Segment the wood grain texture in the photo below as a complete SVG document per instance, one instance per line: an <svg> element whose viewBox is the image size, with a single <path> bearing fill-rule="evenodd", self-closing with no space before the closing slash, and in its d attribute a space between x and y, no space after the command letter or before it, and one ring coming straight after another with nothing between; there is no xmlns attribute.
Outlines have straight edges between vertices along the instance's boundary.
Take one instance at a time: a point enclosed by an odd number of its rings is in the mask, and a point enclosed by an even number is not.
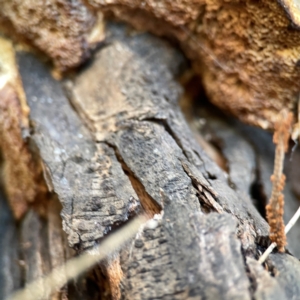
<svg viewBox="0 0 300 300"><path fill-rule="evenodd" d="M127 288L126 299L150 299L154 298L171 299L197 299L201 298L212 299L250 299L249 282L244 269L243 259L240 250L240 243L236 237L235 232L236 225L234 219L226 214L219 215L215 213L204 215L200 213L191 213L185 205L172 203L171 199L162 218L157 218L155 226L152 224L146 225L142 233L137 237L131 250L131 258L127 268L127 276L124 282ZM180 214L177 213L180 208Z"/></svg>
<svg viewBox="0 0 300 300"><path fill-rule="evenodd" d="M116 226L121 222L127 220L130 214L138 210L137 196L132 188L128 179L124 174L118 162L112 149L106 144L96 144L90 134L72 108L62 90L60 84L53 79L42 64L29 54L19 52L18 57L19 65L28 103L31 109L30 117L34 125L34 132L32 137L40 152L45 166L45 170L51 178L54 189L63 205L62 215L64 223L64 229L68 233L69 243L72 247L76 246L83 248L94 245L95 241L111 230L111 226Z"/></svg>
<svg viewBox="0 0 300 300"><path fill-rule="evenodd" d="M33 129L31 135L43 161L49 187L57 194L62 206L63 227L68 236L69 244L77 250L89 249L108 234L142 209L152 218L128 246L120 251L120 266L123 272L123 277L117 288L124 299L251 299L271 299L270 290L254 282L261 280L281 285L280 291L289 299L290 295L297 297L298 293L300 263L295 259L288 266L292 281L292 285L277 274L287 271L287 267L281 260L288 264L291 259L288 254L273 254L267 265L272 267L273 277L267 272L261 274L256 267L248 266L247 257L257 259L260 250L264 249L268 234L268 226L251 201L248 189L251 181L251 176L233 186L228 177L237 178L236 172L229 175L218 167L206 154L196 141L178 106L181 89L174 78L184 64L184 58L164 42L145 34L129 34L122 25L110 24L107 31L108 42L80 72L65 82L66 92L62 90L62 83L54 80L45 66L30 54L22 52L16 54L29 107ZM250 163L244 167L251 171L254 166Z"/></svg>
<svg viewBox="0 0 300 300"><path fill-rule="evenodd" d="M204 178L207 182L219 196L217 200L225 210L235 215L238 219L243 220L241 227L241 232L245 231L249 232L247 225L252 229L252 233L245 238L245 248L253 244L257 234L262 235L267 235L267 225L259 216L249 199L244 203L238 200L238 195L227 183L227 175L213 163L195 141L183 117L176 104L180 94L167 68L169 61L167 59L165 68L159 60L157 46L152 51L149 46L144 52L142 61L140 49L136 51L134 42L128 37L128 42L124 38L103 49L96 58L91 67L81 73L69 86L73 91L72 102L93 131L96 139L100 141L105 139L116 147L121 158L137 179L144 185L147 192L157 203L161 203L160 188L172 198L177 199L184 203L189 196L197 191L190 188L191 192L186 191L188 184L192 187L191 179L177 162L183 160L190 164L195 177ZM101 107L101 111L108 112L113 102L113 117L100 116L97 107ZM93 83L94 87L90 84L92 76L105 79ZM109 85L103 86L105 82L117 82L119 86ZM117 31L118 35L118 28L112 27L111 31ZM125 48L121 56L118 52ZM143 40L137 34L137 39ZM190 199L188 206L193 203ZM97 97L94 96L97 91Z"/></svg>

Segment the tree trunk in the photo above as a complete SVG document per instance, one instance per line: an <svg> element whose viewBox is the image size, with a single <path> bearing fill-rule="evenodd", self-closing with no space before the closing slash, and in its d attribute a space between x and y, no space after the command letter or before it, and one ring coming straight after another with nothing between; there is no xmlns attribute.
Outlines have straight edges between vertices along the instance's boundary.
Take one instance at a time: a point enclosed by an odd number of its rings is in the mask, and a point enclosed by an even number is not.
<svg viewBox="0 0 300 300"><path fill-rule="evenodd" d="M17 48L15 55L26 101L22 103L17 84L2 85L1 94L6 104L16 103L19 108L18 125L22 124L23 132L12 121L8 127L15 139L11 142L2 129L3 186L14 213L10 212L4 194L0 197L1 201L0 221L1 225L0 266L1 298L5 298L13 291L42 276L74 255L91 250L112 232L120 228L137 214L146 213L149 219L132 241L109 256L96 267L54 293L51 299L300 299L300 262L288 252L271 254L264 265L258 264L257 259L270 243L268 236L269 229L264 217L265 194L269 194L269 176L272 172L272 144L269 134L215 114L210 106L193 107L195 116L198 109L206 125L201 127L202 135L193 131L198 120L187 123L178 104L183 91L176 79L188 65L182 54L163 41L147 34L138 34L119 24L109 23L106 30L106 39L87 64L61 81L54 79L48 66L35 55ZM13 183L6 176L11 169L18 169L19 161L29 169L9 175L11 179L33 177L35 195L26 195L26 200L16 214L17 203L10 200L15 194L6 187ZM4 107L0 115L2 128L15 115ZM15 157L6 145L20 145L28 150ZM299 239L295 232L291 242L292 252L299 256ZM27 104L30 110L28 127L21 121ZM292 213L296 200L289 190L286 197L292 198L287 208ZM218 164L207 153L212 153L222 162ZM210 144L202 138L209 135Z"/></svg>

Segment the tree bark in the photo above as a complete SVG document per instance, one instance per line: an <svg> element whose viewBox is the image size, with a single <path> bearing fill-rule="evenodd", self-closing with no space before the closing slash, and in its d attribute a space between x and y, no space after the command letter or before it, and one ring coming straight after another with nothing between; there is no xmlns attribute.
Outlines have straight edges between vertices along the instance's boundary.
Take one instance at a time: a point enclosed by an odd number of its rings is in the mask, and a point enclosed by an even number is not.
<svg viewBox="0 0 300 300"><path fill-rule="evenodd" d="M206 121L221 142L222 155L227 162L227 172L221 169L205 152L187 123L178 105L183 90L175 79L187 65L184 57L165 42L146 34L131 33L122 25L111 23L107 25L106 40L85 66L62 81L55 80L51 75L49 68L31 53L21 50L16 51L17 64L30 113L30 129L26 137L26 145L41 166L48 190L38 194L17 227L7 206L3 205L0 220L7 218L6 227L1 227L3 234L0 263L7 275L0 275L3 297L32 280L44 275L73 255L66 243L78 253L88 251L139 213L146 213L149 219L134 239L75 282L54 293L54 299L110 299L297 299L300 294L300 262L287 252L271 254L263 267L256 261L269 243L267 223L252 202L251 188L258 179L256 172L260 169L259 164L263 151L259 152L259 143L252 145L234 128L238 123L221 123L207 111ZM244 135L252 130L239 124ZM265 179L261 177L262 189L266 192ZM14 262L19 257L20 269ZM61 204L61 222L58 216Z"/></svg>

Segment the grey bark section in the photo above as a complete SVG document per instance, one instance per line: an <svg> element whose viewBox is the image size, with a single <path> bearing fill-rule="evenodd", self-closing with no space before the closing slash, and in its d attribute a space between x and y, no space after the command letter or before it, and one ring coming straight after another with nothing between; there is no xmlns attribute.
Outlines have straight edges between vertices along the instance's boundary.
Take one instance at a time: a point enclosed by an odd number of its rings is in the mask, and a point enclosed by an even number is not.
<svg viewBox="0 0 300 300"><path fill-rule="evenodd" d="M68 258L74 255L67 246L65 234L62 229L62 221L59 215L61 207L59 201L53 197L48 200L46 209L46 213L42 218L35 210L30 209L21 221L17 224L10 211L5 198L1 194L0 199L0 232L1 236L0 249L0 299L5 299L18 289L23 288L29 283L48 274L54 268L63 265ZM82 277L77 279L76 283L70 282L59 290L53 292L50 299L99 299L101 291L96 280L91 273L86 273Z"/></svg>
<svg viewBox="0 0 300 300"><path fill-rule="evenodd" d="M121 130L114 134L113 141L125 163L144 187L147 193L159 204L164 208L165 205L161 191L168 195L169 198L176 203L180 203L184 204L194 211L200 211L199 201L196 195L197 191L193 186L190 177L185 173L180 161L184 157L181 150L175 142L162 126L149 121L137 122L131 121L128 129Z"/></svg>
<svg viewBox="0 0 300 300"><path fill-rule="evenodd" d="M239 220L238 224L243 248L253 247L258 236L268 236L268 226L252 204L245 190L243 195L232 189L227 181L227 175L214 163L208 157L196 142L178 106L178 101L181 91L173 79L176 63L179 70L182 58L172 51L162 51L162 46L158 47L156 40L153 47L151 38L147 39L140 35L133 37L123 35L120 39L120 26L109 26L108 33L110 44L96 55L92 64L82 72L71 82L67 84L72 102L93 132L95 137L99 141L107 141L116 147L122 158L137 179L143 184L149 195L159 203L159 190L163 188L170 198L178 196L184 202L186 197L178 192L188 188L186 178L191 186L191 180L177 161L187 160L193 167L194 177L203 178L218 196L214 200L220 204L224 210L232 214ZM138 49L140 44L136 41L141 41L143 52ZM159 57L166 57L163 65ZM169 69L170 62L172 62L172 73ZM194 193L191 189L186 195L190 195ZM170 59L171 54L174 58Z"/></svg>
<svg viewBox="0 0 300 300"><path fill-rule="evenodd" d="M206 215L199 213L191 213L185 204L175 204L171 199L165 199L169 206L162 217L157 216L152 222L147 223L143 231L135 240L132 246L130 263L127 264L127 276L124 283L126 287L126 299L250 299L249 288L249 282L245 272L243 258L240 251L240 243L235 234L236 226L234 218L227 214L220 214L213 213Z"/></svg>
<svg viewBox="0 0 300 300"><path fill-rule="evenodd" d="M248 276L245 253L257 258L259 237L268 236L268 226L252 204L247 191L243 191L247 196L232 188L227 175L209 158L195 141L178 107L181 90L174 78L183 62L182 56L165 43L148 35L126 35L126 30L117 24L108 27L108 43L78 75L66 83L72 107L63 93L60 83L51 78L46 68L29 54L18 53L19 66L31 114L34 132L30 135L37 146L45 166L49 179L63 206L64 230L68 233L70 246L84 248L92 246L115 226L125 223L130 214L137 213L139 204L138 197L143 207L147 207L146 202L152 202L163 210L149 223L135 240L131 249L123 255L124 283L122 290L124 299L248 299L254 296L255 287ZM297 290L282 280L282 286L286 293L294 294ZM295 262L289 268L295 279L300 267L299 262ZM279 271L285 268L282 264L276 264Z"/></svg>
<svg viewBox="0 0 300 300"><path fill-rule="evenodd" d="M230 183L235 190L243 193L248 194L251 186L255 179L256 175L256 154L253 147L241 134L238 130L238 125L235 127L226 122L226 118L222 119L208 109L204 109L203 112L200 112L203 117L209 119L209 124L202 129L202 133L211 135L211 139L219 148L227 162L228 174Z"/></svg>
<svg viewBox="0 0 300 300"><path fill-rule="evenodd" d="M94 245L95 241L101 238L115 226L125 221L138 210L139 204L136 199L138 198L128 179L124 174L111 148L104 144L96 144L82 122L71 107L59 83L53 79L47 70L33 55L20 51L17 56L20 71L30 111L30 116L33 126L33 132L31 137L37 146L44 164L46 172L51 179L55 191L58 195L63 207L62 215L64 224L64 228L68 235L69 245L84 248Z"/></svg>
<svg viewBox="0 0 300 300"><path fill-rule="evenodd" d="M251 258L247 258L247 264L249 268L251 274L251 278L255 281L256 288L254 294L254 298L258 300L262 300L266 299L273 300L282 300L289 299L285 294L283 289L275 278L270 276L270 275L259 262Z"/></svg>
<svg viewBox="0 0 300 300"><path fill-rule="evenodd" d="M21 286L21 272L19 263L18 258L19 260L19 243L17 235L17 227L14 221L14 218L2 191L0 189L0 237L1 235L0 244L0 299L6 299L10 294Z"/></svg>
<svg viewBox="0 0 300 300"><path fill-rule="evenodd" d="M299 260L287 254L283 253L284 254L271 254L270 259L274 268L275 277L277 280L280 286L284 291L287 299L300 299L300 280L299 282L300 274L300 268L295 268L295 265L299 267Z"/></svg>
<svg viewBox="0 0 300 300"><path fill-rule="evenodd" d="M92 64L68 84L71 101L86 121L98 141L106 141L114 146L119 157L145 189L152 199L161 205L165 213L161 222L169 222L173 225L180 220L183 209L198 211L194 195L198 195L202 210L210 202L209 212L216 210L213 201L235 217L237 222L236 233L240 240L244 250L254 256L257 256L256 241L268 235L268 226L254 207L249 196L249 190L253 177L255 162L253 150L246 141L236 144L236 153L241 161L246 155L250 157L250 162L243 167L238 164L233 165L231 176L235 184L234 189L227 177L207 156L195 141L183 117L178 109L177 102L181 91L173 85L172 74L168 69L169 59L163 64L156 64L157 50L149 44L145 53L141 54L133 40L141 40L144 46L146 42L142 37L120 37L120 29L113 26L109 28L110 44L96 55ZM185 292L177 286L185 285L185 279L174 277L174 270L180 270L181 274L196 276L198 270L186 268L189 264L194 265L192 257L197 257L199 250L193 246L188 259L183 259L179 254L190 245L186 240L180 245L172 243L172 239L166 237L162 247L163 259L161 263L160 248L151 242L145 243L146 248L138 254L146 259L140 263L142 271L136 273L137 279L129 276L128 285L132 290L127 297L156 298L174 297L178 292L182 298ZM170 279L156 279L156 289L149 283L154 276L160 263L163 269L169 268L168 275ZM228 280L216 281L215 297L236 297L225 293ZM234 268L226 264L225 269L226 278L243 273L238 267ZM214 193L204 194L208 201L201 201L201 186L196 186L200 181ZM249 296L248 286L240 281L243 292L239 297L245 298ZM208 274L212 267L203 265L200 274ZM224 132L223 137L233 140L233 133ZM145 272L145 265L154 262L154 267ZM227 255L235 257L233 249L229 247ZM176 259L172 260L167 253L174 251ZM185 231L189 237L194 235L190 228ZM200 287L204 278L199 278L196 285ZM101 118L94 107L101 107ZM93 87L89 84L93 78L98 78L98 83L93 81ZM167 214L174 206L178 208L171 214ZM186 220L179 223L182 228L187 224ZM192 283L190 281L188 289L195 290ZM112 98L115 104L111 114L111 104ZM227 232L228 244L233 243ZM173 226L174 235L180 234ZM170 202L164 203L164 194ZM233 161L233 155L228 153L228 157ZM184 165L189 165L189 171L185 170ZM198 289L195 298L202 293ZM245 177L245 181L241 181L241 174ZM226 273L232 268L233 273ZM118 37L113 40L114 33ZM165 56L160 50L160 56ZM294 268L299 268L299 262ZM136 261L131 259L134 266ZM174 74L174 62L172 71Z"/></svg>

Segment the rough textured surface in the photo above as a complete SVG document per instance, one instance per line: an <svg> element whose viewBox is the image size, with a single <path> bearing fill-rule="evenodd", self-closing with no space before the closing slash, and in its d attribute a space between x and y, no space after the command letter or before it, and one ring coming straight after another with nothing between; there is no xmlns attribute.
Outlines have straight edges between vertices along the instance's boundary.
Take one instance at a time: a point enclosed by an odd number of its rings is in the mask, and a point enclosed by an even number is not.
<svg viewBox="0 0 300 300"><path fill-rule="evenodd" d="M270 179L273 171L275 151L275 146L272 140L272 134L261 129L246 125L221 113L217 109L207 104L199 104L197 109L194 107L188 108L186 112L189 116L191 127L194 127L195 134L200 134L206 142L211 143L226 162L226 168L228 171L228 180L231 186L235 187L243 198L250 196L252 201L263 217L266 217L265 207L271 195L272 183ZM299 196L295 190L297 188L299 179L298 165L299 149L294 152L286 154L284 172L287 177L284 195L286 201L284 209L284 221L286 225L300 205ZM288 246L287 247L292 254L299 258L300 256L299 245L300 237L299 229L300 225L298 221L287 235ZM205 102L202 94L199 102ZM202 120L202 124L195 126L199 120Z"/></svg>
<svg viewBox="0 0 300 300"><path fill-rule="evenodd" d="M29 110L25 98L24 92L22 88L14 55L14 50L10 41L0 37L0 124L0 159L3 160L3 168L0 176L14 216L18 219L22 217L28 208L29 204L33 202L39 191L37 184L37 179L40 172L38 165L34 160L28 146L29 146L27 138L28 134L28 114Z"/></svg>
<svg viewBox="0 0 300 300"><path fill-rule="evenodd" d="M193 60L196 69L202 76L205 88L211 100L221 108L231 112L245 122L257 125L263 128L272 128L278 112L284 107L292 110L295 106L296 98L299 91L299 71L298 62L300 55L299 33L293 26L282 6L274 0L255 1L251 0L243 1L175 1L160 1L150 0L141 2L137 1L122 0L104 1L90 0L89 3L94 6L113 11L116 17L132 24L140 29L146 29L160 35L175 36L180 42L187 56Z"/></svg>
<svg viewBox="0 0 300 300"><path fill-rule="evenodd" d="M61 70L75 67L82 63L89 55L90 42L95 42L92 30L96 22L96 15L92 12L83 4L81 0L69 1L52 0L50 1L15 0L11 1L1 0L0 22L4 31L7 35L12 36L12 32L19 37L23 38L31 44L41 50L54 60L55 65Z"/></svg>
<svg viewBox="0 0 300 300"><path fill-rule="evenodd" d="M127 276L124 281L126 292L125 299L197 299L201 298L208 299L250 299L249 288L249 282L244 271L243 259L240 250L240 244L237 239L235 233L236 224L233 218L227 214L220 215L213 213L207 216L200 213L192 214L185 205L171 201L165 209L163 217L157 215L152 221L148 223L134 241L130 253L130 259L125 263ZM177 213L180 208L180 214Z"/></svg>
<svg viewBox="0 0 300 300"><path fill-rule="evenodd" d="M234 124L239 126L240 131L252 144L254 146L257 158L257 169L258 197L265 203L267 203L271 192L272 185L270 179L273 170L275 146L272 142L272 135L259 129L234 123ZM284 190L284 196L286 200L284 214L285 225L290 220L300 205L299 196L292 191L293 183L300 178L293 171L297 165L296 154L287 153L285 161L285 173L287 177L286 182L286 186ZM288 248L292 254L299 258L300 258L299 240L300 240L300 225L298 221L287 236Z"/></svg>
<svg viewBox="0 0 300 300"><path fill-rule="evenodd" d="M100 29L92 30L98 12L103 10L113 14L119 19L130 23L139 29L148 30L160 35L175 37L180 43L185 53L192 61L196 69L201 76L210 100L223 109L231 112L245 122L257 125L263 128L272 128L276 119L277 114L283 107L293 110L300 87L299 62L300 54L299 31L299 7L295 1L285 0L273 1L269 0L225 1L195 0L191 1L181 0L176 2L168 0L161 1L153 0L140 1L130 0L87 0L82 2L78 0L72 2L55 0L49 2L39 1L10 1L0 0L1 8L0 19L4 25L4 29L8 30L8 21L19 35L24 37L54 60L57 67L63 70L77 66L88 57L92 42L101 40L96 33Z"/></svg>
<svg viewBox="0 0 300 300"><path fill-rule="evenodd" d="M115 290L113 294L128 299L136 298L147 299L196 299L201 297L211 299L249 299L264 292L263 287L258 288L251 276L259 281L264 275L267 282L272 281L270 275L260 273L247 265L247 257L257 258L267 241L268 226L251 202L248 189L251 181L250 175L244 184L236 180L235 186L228 180L230 176L216 165L196 142L178 106L181 90L175 82L174 77L179 71L183 61L182 57L165 43L148 35L128 35L122 26L113 24L108 27L108 43L96 54L94 59L77 75L65 82L69 100L64 94L60 82L54 80L45 66L29 53L17 52L19 66L29 107L32 126L31 138L40 153L49 188L55 191L63 207L62 214L64 229L68 235L69 244L79 250L89 248L97 243L107 234L139 211L139 206L151 216L155 215L144 227L128 248L122 249L119 264L118 255L108 259L107 264L124 275L121 282L108 280ZM298 295L299 262L295 259L287 268L279 259L290 259L275 252L267 264L276 275L289 269L293 286L278 275L274 278L286 295ZM34 217L23 220L26 225L35 224L35 230L40 230L39 219ZM27 231L27 238L34 240L36 233ZM252 161L244 167L252 173L253 165ZM247 174L241 168L241 174ZM236 178L233 171L232 178Z"/></svg>
<svg viewBox="0 0 300 300"><path fill-rule="evenodd" d="M251 144L247 140L243 139L238 130L231 126L227 123L219 119L215 119L211 116L208 116L210 120L208 125L211 131L212 130L214 135L217 140L216 143L219 143L219 146L226 160L227 164L229 179L231 185L241 192L249 194L252 185L255 179L256 165L256 161L255 152Z"/></svg>
<svg viewBox="0 0 300 300"><path fill-rule="evenodd" d="M40 152L44 165L46 176L50 178L54 189L63 205L62 215L64 223L64 228L69 237L69 243L72 247L76 246L83 248L94 245L95 241L111 230L112 226L116 226L120 223L127 220L130 214L134 214L139 208L138 198L117 160L113 150L106 144L96 144L89 133L71 107L58 82L54 81L44 66L31 55L20 51L18 57L19 66L26 94L27 100L31 110L30 117L34 125L34 133L32 137Z"/></svg>
<svg viewBox="0 0 300 300"><path fill-rule="evenodd" d="M199 12L196 8L202 2L198 0L181 0L176 2L169 0L160 1L154 0L147 0L142 2L138 1L124 0L87 0L86 2L93 7L101 7L106 8L106 6L118 6L118 5L130 8L139 9L144 10L153 14L157 18L161 18L175 25L182 25L197 19Z"/></svg>
<svg viewBox="0 0 300 300"><path fill-rule="evenodd" d="M34 165L32 160L32 156L29 150L25 140L23 141L20 121L22 118L22 112L17 94L10 85L5 85L0 91L0 112L0 132L1 146L0 144L1 155L4 162L2 178L3 176L5 191L10 202L11 207L16 218L22 217L28 208L29 202L33 202L37 192L37 188L35 178Z"/></svg>
<svg viewBox="0 0 300 300"><path fill-rule="evenodd" d="M122 160L132 173L142 184L151 198L162 206L160 189L169 194L171 199L178 199L182 202L196 208L194 201L186 199L195 199L195 191L192 187L191 180L182 166L178 165L178 160L191 164L190 168L195 177L204 180L207 186L211 186L217 195L216 200L226 211L230 212L243 222L240 235L245 231L253 233L249 236L244 236L243 240L246 248L253 244L258 230L259 235L267 235L267 228L248 198L243 203L238 199L238 195L227 183L226 179L227 175L216 166L206 155L195 141L182 115L178 109L176 102L179 97L179 91L174 84L170 73L161 62L162 52L157 45L154 49L143 46L143 52L139 50L138 41L144 41L142 36L138 35L135 39L121 37L110 47L106 47L100 52L92 66L80 74L69 87L73 90L72 102L94 132L95 138L100 141L106 140L116 148ZM117 82L119 86L109 85L103 89L104 82ZM91 77L101 78L105 81L100 80L91 84ZM119 34L118 27L112 27L110 31ZM109 58L113 57L119 57L118 61ZM166 60L166 64L177 60ZM160 56L156 55L160 50ZM248 208L246 213L245 204Z"/></svg>
<svg viewBox="0 0 300 300"><path fill-rule="evenodd" d="M41 217L37 211L33 209L29 209L22 221L17 223L1 190L0 203L0 232L1 236L0 247L0 299L6 299L17 289L24 287L33 280L49 273L50 270L65 263L65 261L75 254L67 245L66 236L62 229L62 221L59 215L61 209L61 205L56 197L49 198L47 204L47 214ZM94 275L98 270L96 267L92 272L88 272L81 277L69 283L61 289L56 291L51 295L51 299L61 300L72 299L99 299L100 295L105 299L101 284L97 281L101 281L102 285L105 280L103 277Z"/></svg>
<svg viewBox="0 0 300 300"><path fill-rule="evenodd" d="M247 257L247 264L249 268L251 275L252 280L254 280L256 285L256 289L254 295L254 299L261 300L265 299L274 300L280 300L289 299L285 294L283 289L275 278L271 276L269 272L264 269L262 265L255 260Z"/></svg>
<svg viewBox="0 0 300 300"><path fill-rule="evenodd" d="M295 264L299 264L299 260L289 255L285 254L276 254L278 255L270 254L270 258L275 269L275 276L280 286L284 291L287 299L299 299L300 291L300 285L299 281L300 275L300 268L295 268L294 272L290 274L289 271Z"/></svg>
<svg viewBox="0 0 300 300"><path fill-rule="evenodd" d="M173 62L179 59L170 59L154 41L142 35L131 37L123 37L119 28L111 26L108 35L110 43L97 54L94 61L73 80L67 83L69 96L76 110L86 123L98 143L106 142L113 147L116 154L131 181L138 181L144 193L137 192L142 205L150 200L162 207L164 212L160 222L150 225L149 241L137 241L137 257L142 257L141 270L134 277L126 267L127 263L137 266L134 259L125 262L124 270L125 296L129 299L139 294L141 298L146 297L194 297L202 294L200 286L207 281L200 275L211 272L212 265L198 264L204 268L192 269L195 264L194 257L199 257L199 248L189 242L197 231L197 221L194 225L186 226L196 211L201 217L201 211L211 212L216 210L215 202L234 216L236 224L235 235L239 238L244 252L256 257L256 241L268 234L266 224L254 208L249 198L248 190L251 183L251 175L246 183L231 187L227 180L227 175L212 162L195 142L177 106L179 91L173 83L171 73L165 68L171 63L174 72L176 66ZM233 268L236 275L241 281L234 281L244 292L244 297L251 297L250 283L243 281L241 265L223 267L225 274L213 273L228 279L227 271ZM216 288L206 292L217 297L225 292L228 298L241 297L237 290L227 288L230 282L219 280L213 279ZM152 242L156 226L172 223L173 235L167 237L158 232L158 246ZM233 225L228 225L231 229L223 233L227 237L218 248L231 249L226 251L236 257L234 242L230 233ZM180 270L180 274L192 274L199 279L194 281L178 275L174 278L174 270ZM157 265L164 265L168 272L168 279L164 279L158 269ZM180 257L181 249L190 249L191 254ZM253 172L253 161L245 168ZM146 42L154 42L155 48L150 48ZM153 276L158 289L152 288ZM143 267L146 261L151 268ZM92 81L95 77L100 81ZM230 259L225 263L231 264Z"/></svg>
<svg viewBox="0 0 300 300"><path fill-rule="evenodd" d="M293 23L295 27L299 28L300 26L300 6L298 1L296 0L279 0L278 2L280 3L285 10L289 18Z"/></svg>

